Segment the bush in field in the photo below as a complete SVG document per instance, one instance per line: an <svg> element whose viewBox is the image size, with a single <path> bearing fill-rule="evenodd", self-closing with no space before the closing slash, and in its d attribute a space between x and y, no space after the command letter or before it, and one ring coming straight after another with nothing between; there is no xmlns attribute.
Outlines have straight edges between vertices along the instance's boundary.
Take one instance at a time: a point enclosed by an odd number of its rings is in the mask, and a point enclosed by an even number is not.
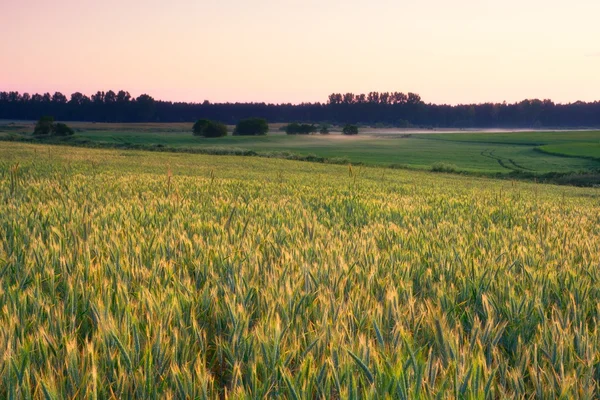
<svg viewBox="0 0 600 400"><path fill-rule="evenodd" d="M443 162L437 162L432 165L431 170L431 171L436 172L453 173L458 172L458 167L454 164L447 163Z"/></svg>
<svg viewBox="0 0 600 400"><path fill-rule="evenodd" d="M217 121L213 121L206 119L199 119L193 126L193 134L196 136L202 136L211 138L218 137L222 137L227 135L227 126Z"/></svg>
<svg viewBox="0 0 600 400"><path fill-rule="evenodd" d="M205 125L202 132L202 136L209 138L222 137L227 136L227 126L219 122L213 121L209 121L208 125Z"/></svg>
<svg viewBox="0 0 600 400"><path fill-rule="evenodd" d="M67 125L63 123L55 123L53 127L52 134L56 136L69 136L74 134L74 131Z"/></svg>
<svg viewBox="0 0 600 400"><path fill-rule="evenodd" d="M203 131L204 129L211 121L207 119L198 119L194 124L192 130L193 128L193 134L199 136L203 135Z"/></svg>
<svg viewBox="0 0 600 400"><path fill-rule="evenodd" d="M356 135L359 133L358 126L349 124L348 124L344 126L342 132L345 135Z"/></svg>
<svg viewBox="0 0 600 400"><path fill-rule="evenodd" d="M313 124L306 124L292 123L288 125L287 125L285 130L287 134L309 134L316 133L317 131L317 127Z"/></svg>
<svg viewBox="0 0 600 400"><path fill-rule="evenodd" d="M54 117L50 116L42 116L38 121L34 129L34 135L49 135L52 133L54 125Z"/></svg>
<svg viewBox="0 0 600 400"><path fill-rule="evenodd" d="M324 124L320 126L319 131L320 134L329 134L330 132L330 130L329 125L325 124Z"/></svg>
<svg viewBox="0 0 600 400"><path fill-rule="evenodd" d="M74 134L74 131L67 125L63 123L54 123L54 117L50 116L42 116L38 121L34 129L34 135L69 136Z"/></svg>
<svg viewBox="0 0 600 400"><path fill-rule="evenodd" d="M300 128L301 128L300 134L312 134L317 132L317 127L313 124L302 124Z"/></svg>
<svg viewBox="0 0 600 400"><path fill-rule="evenodd" d="M234 130L233 135L238 135L242 136L247 135L266 135L269 129L268 123L265 119L259 118L250 118L239 121Z"/></svg>
<svg viewBox="0 0 600 400"><path fill-rule="evenodd" d="M300 128L300 124L298 123L292 123L285 126L285 130L286 134L296 134L299 132Z"/></svg>

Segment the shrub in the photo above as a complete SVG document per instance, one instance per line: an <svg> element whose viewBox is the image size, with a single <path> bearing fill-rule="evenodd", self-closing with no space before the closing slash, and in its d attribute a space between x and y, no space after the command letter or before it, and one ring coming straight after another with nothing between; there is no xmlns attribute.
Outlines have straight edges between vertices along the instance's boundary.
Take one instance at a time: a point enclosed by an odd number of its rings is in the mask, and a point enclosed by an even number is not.
<svg viewBox="0 0 600 400"><path fill-rule="evenodd" d="M335 158L331 158L326 161L327 163L332 164L347 165L351 163L351 160L347 158L343 157L333 157Z"/></svg>
<svg viewBox="0 0 600 400"><path fill-rule="evenodd" d="M329 134L330 132L329 125L325 124L324 124L320 126L319 131L320 134Z"/></svg>
<svg viewBox="0 0 600 400"><path fill-rule="evenodd" d="M63 123L55 123L53 127L52 134L58 136L69 136L74 134L74 131L67 125Z"/></svg>
<svg viewBox="0 0 600 400"><path fill-rule="evenodd" d="M227 135L227 126L217 121L213 121L206 119L200 119L194 124L193 129L193 136L203 136L209 138L222 137Z"/></svg>
<svg viewBox="0 0 600 400"><path fill-rule="evenodd" d="M9 141L17 141L21 139L20 135L14 132L9 132L6 138Z"/></svg>
<svg viewBox="0 0 600 400"><path fill-rule="evenodd" d="M343 128L342 133L345 135L356 135L359 133L358 126L349 124L346 124Z"/></svg>
<svg viewBox="0 0 600 400"><path fill-rule="evenodd" d="M49 135L52 133L53 129L54 121L54 117L50 116L42 116L38 121L34 129L34 135Z"/></svg>
<svg viewBox="0 0 600 400"><path fill-rule="evenodd" d="M300 129L300 124L296 123L290 123L292 124L288 124L285 129L286 134L295 134L299 133Z"/></svg>
<svg viewBox="0 0 600 400"><path fill-rule="evenodd" d="M316 133L317 129L315 125L313 124L306 124L292 123L288 125L287 125L285 130L287 134L307 134Z"/></svg>
<svg viewBox="0 0 600 400"><path fill-rule="evenodd" d="M205 119L200 119L196 121L196 122L193 126L193 134L196 135L203 135L203 129L212 121Z"/></svg>
<svg viewBox="0 0 600 400"><path fill-rule="evenodd" d="M204 128L202 132L203 136L208 138L221 137L227 136L227 126L219 122L214 121L210 121Z"/></svg>
<svg viewBox="0 0 600 400"><path fill-rule="evenodd" d="M42 116L38 121L34 129L34 135L38 135L69 136L74 134L74 131L67 125L63 123L54 123L54 117L50 116Z"/></svg>
<svg viewBox="0 0 600 400"><path fill-rule="evenodd" d="M239 121L232 135L266 135L269 129L268 123L265 119L259 118L250 118Z"/></svg>
<svg viewBox="0 0 600 400"><path fill-rule="evenodd" d="M432 165L431 170L431 171L435 172L454 173L458 172L458 168L456 165L449 163L441 162L437 162Z"/></svg>

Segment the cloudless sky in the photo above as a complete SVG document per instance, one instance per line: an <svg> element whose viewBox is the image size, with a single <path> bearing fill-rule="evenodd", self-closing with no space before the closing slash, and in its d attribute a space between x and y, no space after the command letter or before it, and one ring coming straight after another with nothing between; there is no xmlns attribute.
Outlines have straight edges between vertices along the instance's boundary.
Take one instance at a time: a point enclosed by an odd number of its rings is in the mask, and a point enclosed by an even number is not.
<svg viewBox="0 0 600 400"><path fill-rule="evenodd" d="M550 98L558 102L600 100L600 0L252 0L0 0L0 89L34 93L60 91L68 95L76 90L90 95L97 90L128 90L134 95L148 93L158 99L189 101L250 101L283 102L326 101L330 92L409 91L419 93L426 102L454 104L489 101L516 101L528 98Z"/></svg>

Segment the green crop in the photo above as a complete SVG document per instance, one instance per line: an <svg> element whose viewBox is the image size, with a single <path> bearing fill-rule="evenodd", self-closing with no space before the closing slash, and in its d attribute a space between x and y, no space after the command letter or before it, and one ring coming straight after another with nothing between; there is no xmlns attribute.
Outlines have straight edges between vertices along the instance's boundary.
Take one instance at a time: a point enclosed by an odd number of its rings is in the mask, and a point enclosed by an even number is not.
<svg viewBox="0 0 600 400"><path fill-rule="evenodd" d="M327 165L268 159L55 147L0 142L0 398L161 398L260 398L275 396L290 398L597 398L600 394L600 191L596 190L463 177L436 173Z"/></svg>

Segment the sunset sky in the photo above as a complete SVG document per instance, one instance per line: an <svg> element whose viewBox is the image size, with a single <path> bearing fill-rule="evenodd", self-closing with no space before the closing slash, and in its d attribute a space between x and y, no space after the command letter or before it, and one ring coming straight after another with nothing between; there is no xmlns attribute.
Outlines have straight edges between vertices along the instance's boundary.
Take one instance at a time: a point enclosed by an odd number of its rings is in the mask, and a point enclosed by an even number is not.
<svg viewBox="0 0 600 400"><path fill-rule="evenodd" d="M68 95L76 90L90 95L97 90L129 90L134 96L147 92L157 99L191 101L251 101L282 102L325 101L330 92L402 91L419 93L426 102L454 104L489 101L515 101L527 98L550 98L558 102L600 100L600 0L594 0L394 0L53 0L0 0L0 91L17 90L21 92L62 92Z"/></svg>

